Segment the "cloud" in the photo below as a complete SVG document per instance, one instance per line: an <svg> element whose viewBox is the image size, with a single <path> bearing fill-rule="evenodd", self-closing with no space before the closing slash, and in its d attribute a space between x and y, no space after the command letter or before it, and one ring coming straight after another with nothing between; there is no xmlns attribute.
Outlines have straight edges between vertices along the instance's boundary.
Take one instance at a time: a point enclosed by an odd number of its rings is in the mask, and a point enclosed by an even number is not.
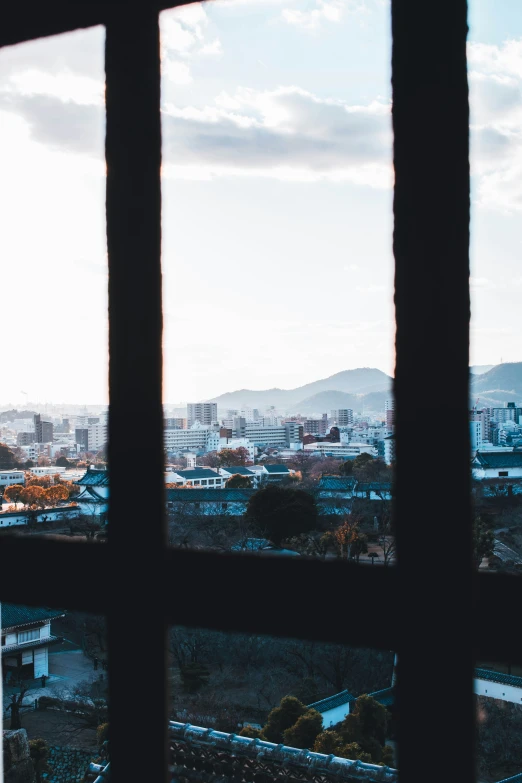
<svg viewBox="0 0 522 783"><path fill-rule="evenodd" d="M318 179L347 180L376 187L389 187L391 183L391 136L390 105L374 101L366 106L350 105L342 101L320 98L297 87L281 87L270 91L263 91L241 88L232 95L225 93L218 95L214 105L201 108L166 105L163 116L164 160L166 164L175 167L176 176L183 176L183 168L190 169L192 178L199 169L201 177L225 174L270 176L301 181L314 181Z"/></svg>
<svg viewBox="0 0 522 783"><path fill-rule="evenodd" d="M501 46L469 42L468 47L470 98L470 156L474 201L485 207L509 212L522 211L522 40L506 40Z"/></svg>
<svg viewBox="0 0 522 783"><path fill-rule="evenodd" d="M189 65L184 60L200 57L217 56L222 55L222 45L217 35L209 39L208 35L209 19L201 3L193 3L163 12L160 16L161 46L161 56L162 72L164 76L175 84L187 84L191 82L192 78Z"/></svg>
<svg viewBox="0 0 522 783"><path fill-rule="evenodd" d="M315 30L324 22L336 23L340 22L346 13L367 15L369 11L368 3L361 0L315 0L315 6L304 11L299 9L291 8L284 8L281 13L283 20L289 23L307 30Z"/></svg>

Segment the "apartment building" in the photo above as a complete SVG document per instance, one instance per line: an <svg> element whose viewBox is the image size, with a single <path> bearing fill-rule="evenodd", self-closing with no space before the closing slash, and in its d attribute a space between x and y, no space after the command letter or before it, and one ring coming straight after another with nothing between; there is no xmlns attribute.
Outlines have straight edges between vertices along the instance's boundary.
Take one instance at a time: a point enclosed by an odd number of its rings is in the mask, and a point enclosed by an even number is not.
<svg viewBox="0 0 522 783"><path fill-rule="evenodd" d="M187 403L187 425L190 429L197 420L202 425L210 425L217 422L217 403Z"/></svg>
<svg viewBox="0 0 522 783"><path fill-rule="evenodd" d="M212 429L210 426L200 426L187 429L164 429L164 442L165 448L168 453L178 453L184 451L193 451L201 453L218 450L220 443L219 430Z"/></svg>
<svg viewBox="0 0 522 783"><path fill-rule="evenodd" d="M256 446L286 447L286 432L285 425L264 426L259 423L247 423L245 426L245 437Z"/></svg>
<svg viewBox="0 0 522 783"><path fill-rule="evenodd" d="M106 423L93 423L88 426L88 451L92 452L96 452L102 449L106 444L108 437L108 428Z"/></svg>
<svg viewBox="0 0 522 783"><path fill-rule="evenodd" d="M354 417L352 409L337 409L335 410L331 410L331 418L336 425L340 427L350 427L353 425Z"/></svg>
<svg viewBox="0 0 522 783"><path fill-rule="evenodd" d="M41 443L48 443L53 441L53 423L42 419L41 414L35 414L34 419L35 435L34 442Z"/></svg>

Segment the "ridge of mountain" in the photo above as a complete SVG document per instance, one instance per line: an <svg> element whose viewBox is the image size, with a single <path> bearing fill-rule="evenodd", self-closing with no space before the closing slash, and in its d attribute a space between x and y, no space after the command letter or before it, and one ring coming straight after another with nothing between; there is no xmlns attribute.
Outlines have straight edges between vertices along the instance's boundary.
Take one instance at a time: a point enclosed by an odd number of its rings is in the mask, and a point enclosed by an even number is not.
<svg viewBox="0 0 522 783"><path fill-rule="evenodd" d="M219 408L240 408L244 406L256 407L262 409L272 406L279 408L288 409L308 400L316 395L323 393L341 393L359 396L376 393L390 393L393 379L380 370L373 368L359 368L351 370L345 370L323 379L318 380L293 389L280 389L276 388L261 390L244 389L225 393L208 401L216 402ZM332 405L332 401L326 397L323 404Z"/></svg>

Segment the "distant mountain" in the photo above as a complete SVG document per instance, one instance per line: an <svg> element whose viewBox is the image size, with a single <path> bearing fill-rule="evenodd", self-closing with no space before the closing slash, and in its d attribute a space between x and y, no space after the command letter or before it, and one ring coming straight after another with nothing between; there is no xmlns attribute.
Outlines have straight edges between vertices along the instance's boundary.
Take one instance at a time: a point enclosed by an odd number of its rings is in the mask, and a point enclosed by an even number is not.
<svg viewBox="0 0 522 783"><path fill-rule="evenodd" d="M479 397L479 406L502 406L508 401L518 402L522 401L522 362L498 364L488 371L471 377L471 399Z"/></svg>
<svg viewBox="0 0 522 783"><path fill-rule="evenodd" d="M305 399L295 405L295 412L306 415L320 414L324 412L330 413L331 409L348 408L360 412L364 410L379 412L384 411L385 404L385 400L390 397L391 390L357 395L334 391L329 391L321 392Z"/></svg>
<svg viewBox="0 0 522 783"><path fill-rule="evenodd" d="M244 406L256 407L262 410L270 406L285 410L297 410L302 408L302 412L321 410L328 413L331 407L354 407L346 403L347 396L359 401L356 409L361 409L362 397L366 395L383 395L383 400L390 394L392 378L376 368L360 368L343 371L329 377L289 390L275 388L266 390L253 390L245 389L223 394L208 401L217 403L219 409L234 408L239 409ZM324 393L328 395L310 404L310 399ZM311 410L310 405L321 404L321 408ZM337 403L331 401L336 399L340 401ZM339 397L334 395L342 393Z"/></svg>
<svg viewBox="0 0 522 783"><path fill-rule="evenodd" d="M469 368L471 374L476 375L482 374L492 369L495 365L474 365Z"/></svg>

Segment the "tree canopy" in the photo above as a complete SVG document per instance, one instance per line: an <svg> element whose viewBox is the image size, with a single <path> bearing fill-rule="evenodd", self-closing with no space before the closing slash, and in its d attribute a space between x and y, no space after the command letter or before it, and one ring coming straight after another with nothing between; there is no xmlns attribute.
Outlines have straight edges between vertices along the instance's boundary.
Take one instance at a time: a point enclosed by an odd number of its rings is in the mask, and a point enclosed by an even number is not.
<svg viewBox="0 0 522 783"><path fill-rule="evenodd" d="M247 519L254 524L261 534L277 545L288 538L312 531L317 527L318 512L314 497L304 490L270 485L257 491L249 500L246 515Z"/></svg>
<svg viewBox="0 0 522 783"><path fill-rule="evenodd" d="M12 450L4 443L0 443L0 469L6 469L8 470L17 467L18 463Z"/></svg>
<svg viewBox="0 0 522 783"><path fill-rule="evenodd" d="M217 453L217 457L220 467L241 466L252 464L249 452L245 447L239 447L236 449L224 449L218 452Z"/></svg>
<svg viewBox="0 0 522 783"><path fill-rule="evenodd" d="M238 474L234 474L226 483L226 488L251 488L252 486L251 478Z"/></svg>

